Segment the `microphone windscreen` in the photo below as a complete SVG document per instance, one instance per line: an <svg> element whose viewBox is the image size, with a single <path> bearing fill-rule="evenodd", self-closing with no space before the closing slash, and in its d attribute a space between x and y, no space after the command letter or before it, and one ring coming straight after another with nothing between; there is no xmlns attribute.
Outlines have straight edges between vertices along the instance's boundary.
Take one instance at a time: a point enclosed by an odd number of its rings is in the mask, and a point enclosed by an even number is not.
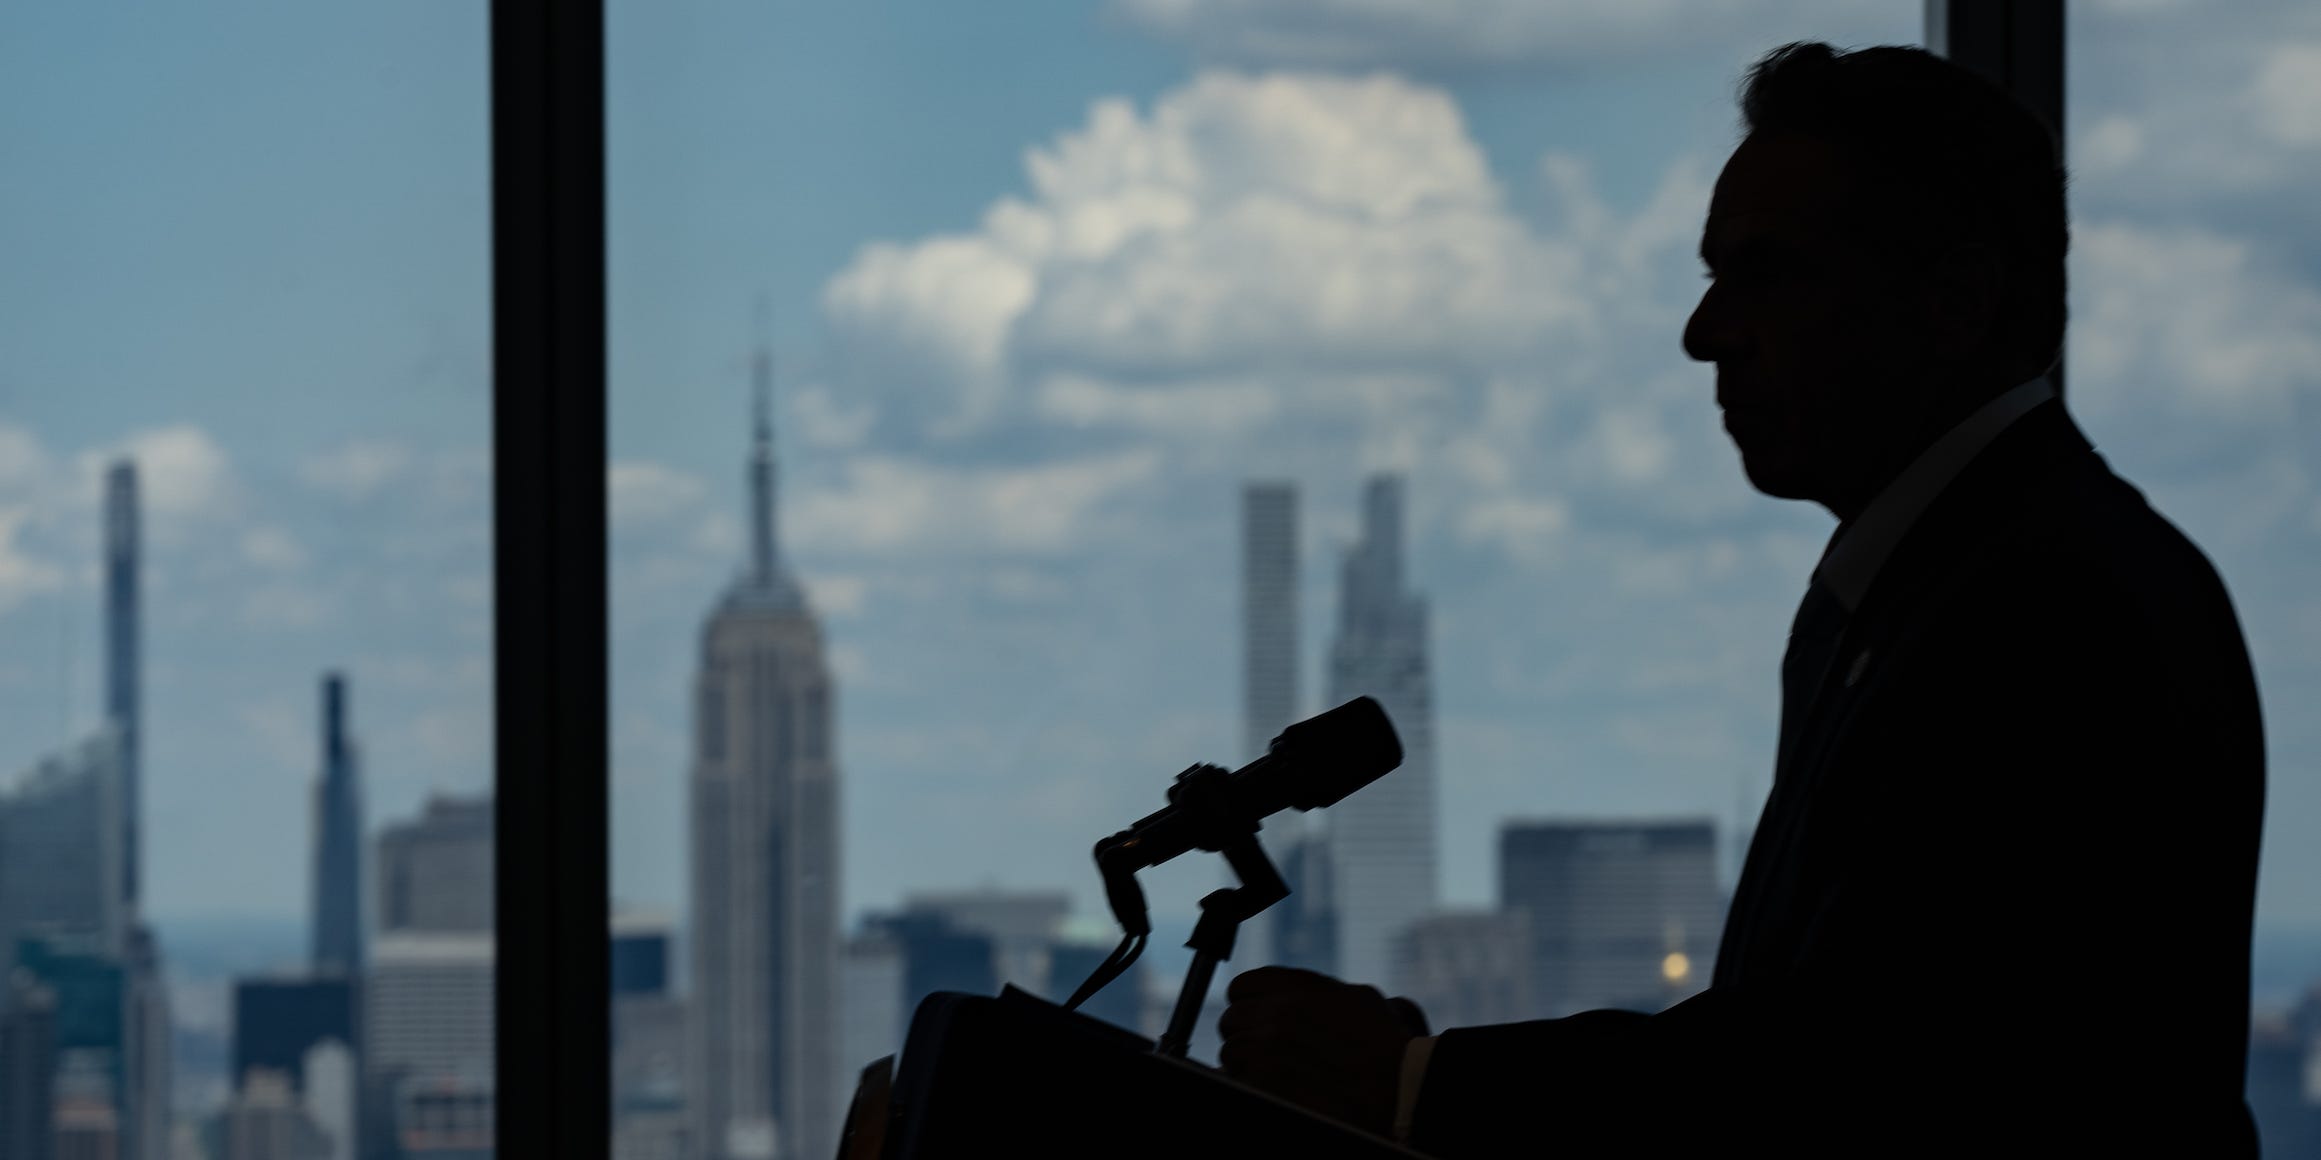
<svg viewBox="0 0 2321 1160"><path fill-rule="evenodd" d="M1267 752L1268 779L1276 782L1280 805L1305 810L1327 807L1396 768L1402 762L1403 750L1392 723L1377 701L1367 695L1286 728Z"/></svg>

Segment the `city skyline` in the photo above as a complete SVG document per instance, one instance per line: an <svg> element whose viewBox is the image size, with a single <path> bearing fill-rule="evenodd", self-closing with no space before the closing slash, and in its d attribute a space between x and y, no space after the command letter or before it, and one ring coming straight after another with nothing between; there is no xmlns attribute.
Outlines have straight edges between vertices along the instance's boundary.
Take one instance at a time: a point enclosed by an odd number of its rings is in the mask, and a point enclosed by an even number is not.
<svg viewBox="0 0 2321 1160"><path fill-rule="evenodd" d="M1067 892L1080 929L1104 914L1086 845L1153 807L1174 770L1245 756L1233 502L1251 478L1296 487L1296 682L1313 712L1337 607L1335 561L1360 534L1362 480L1385 471L1409 480L1409 587L1430 600L1440 902L1467 918L1498 898L1490 838L1503 819L1716 818L1720 844L1743 837L1770 780L1782 636L1831 520L1751 493L1716 422L1708 369L1685 361L1675 338L1698 288L1692 251L1710 183L1734 136L1733 83L1754 56L1792 35L1859 44L1918 40L1917 9L1642 7L1594 26L1551 4L1492 46L1401 0L1406 38L1238 23L1231 4L1020 6L998 14L910 0L901 5L609 11L612 876L615 899L682 917L693 871L688 798L700 620L755 550L748 499L731 485L752 300L787 368L774 420L788 451L785 557L819 621L845 775L832 920L843 932L934 884ZM119 885L165 962L178 1023L197 1039L230 1024L227 976L312 955L316 677L340 670L361 693L362 847L436 798L488 794L494 739L492 654L488 28L479 9L421 6L218 18L159 9L128 25L74 9L0 15L0 107L43 111L3 129L16 176L0 194L0 696L0 793L120 717L128 731ZM2321 159L2308 74L2321 11L2264 0L2222 25L2181 4L2076 6L2067 74L2073 209L2071 404L2103 455L2210 554L2234 594L2257 666L2273 770L2257 922L2283 961L2321 962L2321 613L2321 235L2304 205ZM143 606L109 619L111 466L138 462ZM1161 972L1214 868L1194 858L1153 875ZM1479 962L1505 933L1466 923ZM109 680L126 648L143 681Z"/></svg>
<svg viewBox="0 0 2321 1160"><path fill-rule="evenodd" d="M1233 382L1267 383L1253 353L1167 374L1218 386L1172 399L1226 427L1139 437L1161 457L1148 468L1117 434L1149 399L1005 374L989 390L1051 400L1056 419L965 436L925 432L840 364L831 303L859 253L976 234L983 213L1012 201L1050 212L1023 161L1085 139L1091 102L1120 97L1147 141L1164 109L1238 125L1239 105L1190 101L1202 63L1147 28L1026 17L1020 47L959 31L949 43L1022 76L1021 90L911 90L861 103L904 31L865 41L860 16L802 12L663 26L631 14L615 22L625 123L727 125L659 166L641 130L614 137L620 253L687 255L680 266L624 264L614 279L616 893L667 908L683 897L681 780L687 622L725 579L745 521L722 487L741 305L770 288L774 340L795 370L783 426L804 447L790 540L859 684L844 727L879 740L856 755L848 912L894 903L904 884L883 869L928 840L945 863L1027 885L1074 883L1088 822L1141 801L1113 772L1231 755L1229 590L1136 544L1230 548L1228 528L1187 518L1250 475L1296 475L1309 491L1304 556L1328 560L1355 522L1344 492L1368 468L1404 466L1437 513L1420 545L1442 632L1446 829L1479 833L1498 812L1726 810L1763 792L1780 632L1828 524L1816 512L1748 498L1693 368L1672 347L1691 286L1689 216L1732 133L1731 79L1785 27L1618 53L1652 67L1651 86L1592 75L1484 82L1378 53L1376 66L1460 119L1430 138L1497 189L1492 228L1571 252L1605 293L1605 333L1442 388L1433 353L1363 370L1376 420L1248 432L1212 407ZM304 881L281 873L305 809L278 784L311 776L308 682L334 665L363 675L373 810L406 813L436 789L475 792L489 777L484 194L481 20L417 13L308 15L255 30L158 21L128 40L69 20L10 39L19 106L81 109L84 141L188 175L223 228L78 246L24 237L0 382L16 570L0 587L0 649L16 666L0 706L0 769L19 770L95 722L98 620L83 597L103 462L132 445L162 472L151 557L182 588L147 617L147 795L184 829L152 837L147 852L182 871L147 884L171 919L296 914ZM2091 16L2075 31L2071 102L2077 210L2072 394L2101 449L2217 558L2256 641L2278 777L2260 911L2269 926L2321 926L2303 832L2321 823L2320 741L2295 710L2315 694L2302 593L2313 590L2296 374L2314 292L2291 244L2249 251L2247 230L2215 212L2225 174L2271 190L2306 157L2245 118L2203 148L2275 151L2187 175L2138 137L2214 110L2134 63L2158 43L2204 43L2201 77L2251 78L2307 18L2263 6L2242 27L2180 31L2169 14ZM941 836L943 817L1000 799L1013 817L1045 788L1031 770L1073 771L1084 817L1004 851ZM30 151L9 221L84 222L93 175ZM321 265L287 237L337 237L324 208L400 181L432 197L380 208L380 234ZM331 270L363 293L289 300L315 324L262 326L226 308ZM224 168L168 144L219 139L223 158L275 156L287 213L260 187L218 186ZM320 78L345 86L353 138L262 94ZM814 135L775 115L769 140L731 129L744 110L834 107L865 132ZM2203 415L2180 397L2200 346L2247 351ZM1795 26L1850 43L1915 40L1917 12ZM217 109L174 106L217 61L242 59L253 86ZM1489 859L1446 846L1445 896L1474 903L1489 893ZM414 53L428 69L398 90L345 53L358 43ZM936 159L929 184L878 182L872 139ZM682 159L731 159L718 197L695 207ZM57 63L105 43L103 101ZM1246 61L1286 99L1311 90L1279 62ZM987 497L1023 492L1056 501L999 522ZM939 134L900 115L939 96L956 115ZM1454 452L1509 484L1479 491L1444 460ZM1208 628L1163 640L1133 609ZM124 218L172 220L124 188ZM1232 189L1266 193L1277 175L1235 171ZM248 827L248 839L210 850L194 835ZM916 26L940 42L956 20L930 10ZM349 153L362 137L399 142L398 152ZM56 287L104 284L110 305ZM159 132L157 107L199 131Z"/></svg>

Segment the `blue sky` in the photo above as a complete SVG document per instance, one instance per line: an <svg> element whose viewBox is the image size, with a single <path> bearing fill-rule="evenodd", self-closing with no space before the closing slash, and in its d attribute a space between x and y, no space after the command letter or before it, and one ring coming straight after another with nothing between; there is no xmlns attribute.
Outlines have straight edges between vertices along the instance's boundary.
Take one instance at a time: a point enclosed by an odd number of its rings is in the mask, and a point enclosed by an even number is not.
<svg viewBox="0 0 2321 1160"><path fill-rule="evenodd" d="M1446 893L1487 903L1495 819L1508 815L1752 814L1769 777L1782 635L1829 519L1749 494L1676 332L1692 300L1697 219L1733 133L1732 82L1750 58L1780 40L1913 41L1915 6L1431 2L927 3L612 6L610 124L616 888L626 900L681 909L684 696L698 621L737 564L752 304L771 305L790 555L824 613L840 678L847 898L857 908L956 883L1088 890L1087 843L1152 807L1176 768L1236 756L1234 488L1251 474L1295 477L1305 491L1307 655L1325 647L1335 564L1366 471L1410 474L1413 576L1434 602ZM408 5L12 6L0 18L0 708L0 769L19 769L95 721L94 465L127 447L146 462L152 499L149 795L153 908L164 916L297 915L303 906L315 677L330 665L352 673L373 823L410 814L430 788L480 789L489 773L488 253L484 6L442 1ZM2261 916L2276 925L2321 925L2321 733L2302 711L2321 690L2321 230L2300 206L2321 162L2321 24L2289 4L2257 5L2228 29L2203 29L2193 5L2149 1L2073 5L2074 406L2102 451L2212 554L2238 598L2267 700L2274 783ZM1156 906L1188 910L1211 871L1190 865L1154 884Z"/></svg>

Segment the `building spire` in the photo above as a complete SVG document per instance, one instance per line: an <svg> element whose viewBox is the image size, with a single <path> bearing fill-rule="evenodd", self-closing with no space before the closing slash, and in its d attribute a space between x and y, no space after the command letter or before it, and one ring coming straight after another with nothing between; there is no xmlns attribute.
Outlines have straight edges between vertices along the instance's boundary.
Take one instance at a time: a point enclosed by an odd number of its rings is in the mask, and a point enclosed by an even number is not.
<svg viewBox="0 0 2321 1160"><path fill-rule="evenodd" d="M749 472L752 507L752 581L756 587L769 588L776 583L779 566L777 526L778 515L772 425L772 393L773 371L764 295L760 296L758 306L758 339L752 361L752 378L754 413L754 440Z"/></svg>

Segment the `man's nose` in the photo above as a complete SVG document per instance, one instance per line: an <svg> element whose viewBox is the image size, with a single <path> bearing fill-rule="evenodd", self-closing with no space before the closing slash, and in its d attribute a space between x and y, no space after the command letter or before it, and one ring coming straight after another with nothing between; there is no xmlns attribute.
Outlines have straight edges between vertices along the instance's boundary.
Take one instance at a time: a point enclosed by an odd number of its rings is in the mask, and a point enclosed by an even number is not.
<svg viewBox="0 0 2321 1160"><path fill-rule="evenodd" d="M1706 362L1732 361L1744 352L1745 340L1719 287L1711 282L1688 321L1682 335L1682 346L1691 359Z"/></svg>

